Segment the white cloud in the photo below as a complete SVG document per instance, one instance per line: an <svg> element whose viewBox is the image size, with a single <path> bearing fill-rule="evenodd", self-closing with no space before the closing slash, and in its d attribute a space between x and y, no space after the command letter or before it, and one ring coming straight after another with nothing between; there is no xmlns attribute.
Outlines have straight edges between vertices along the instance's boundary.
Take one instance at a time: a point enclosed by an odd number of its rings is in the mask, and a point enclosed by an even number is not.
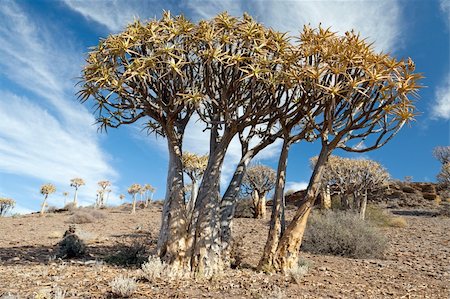
<svg viewBox="0 0 450 299"><path fill-rule="evenodd" d="M116 179L117 174L108 163L108 159L100 148L93 117L74 97L73 79L81 68L82 54L74 51L71 46L53 32L48 31L46 27L28 16L17 3L10 1L1 1L0 6L0 56L0 80L4 81L1 77L7 78L32 94L27 96L20 96L16 86L2 85L0 89L0 172L2 176L15 175L24 176L29 181L53 182L62 191L70 190L70 179L77 176L83 177L89 184L80 189L80 201L86 203L95 200L96 182L101 179ZM24 185L23 199L30 200L39 196L39 185L33 187ZM3 186L6 195L15 191ZM36 202L29 205L36 206Z"/></svg>
<svg viewBox="0 0 450 299"><path fill-rule="evenodd" d="M432 116L436 118L442 118L448 120L450 120L450 75L448 75L444 83L436 88L435 93L436 101L432 108Z"/></svg>
<svg viewBox="0 0 450 299"><path fill-rule="evenodd" d="M305 190L307 188L308 184L307 182L302 181L298 182L292 181L288 181L287 183L286 181L285 189L286 191L291 190L297 191L301 190Z"/></svg>
<svg viewBox="0 0 450 299"><path fill-rule="evenodd" d="M320 23L326 27L332 27L333 31L344 32L353 29L360 31L362 35L375 43L375 47L379 50L390 51L399 46L399 26L401 19L399 1L389 0L370 1L366 0L352 1L339 0L333 1L285 1L273 0L261 1L257 0L245 1L226 0L222 1L209 1L203 0L184 1L177 6L157 1L85 1L65 0L66 5L86 18L106 26L110 31L117 32L136 17L143 19L151 18L161 15L163 9L180 11L195 20L209 18L221 12L226 11L233 15L239 16L246 11L266 25L282 31L288 31L294 35L298 34L304 24L310 23L314 27Z"/></svg>

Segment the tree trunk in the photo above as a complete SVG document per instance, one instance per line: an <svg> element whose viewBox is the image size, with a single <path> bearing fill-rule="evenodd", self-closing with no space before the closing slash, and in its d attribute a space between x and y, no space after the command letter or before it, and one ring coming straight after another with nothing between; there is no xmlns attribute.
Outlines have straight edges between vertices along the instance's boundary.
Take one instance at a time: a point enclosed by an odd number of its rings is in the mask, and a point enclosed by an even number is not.
<svg viewBox="0 0 450 299"><path fill-rule="evenodd" d="M331 199L330 190L330 186L327 184L325 188L322 193L322 197L321 208L325 210L327 210L331 209Z"/></svg>
<svg viewBox="0 0 450 299"><path fill-rule="evenodd" d="M183 178L183 170L181 158L182 154L180 145L176 141L172 140L168 137L169 163L166 190L166 197L164 202L160 232L157 245L157 252L161 259L171 265L173 268L182 270L188 268L188 263L186 259L187 222L185 210L183 187L184 187Z"/></svg>
<svg viewBox="0 0 450 299"><path fill-rule="evenodd" d="M306 196L303 203L298 210L289 226L287 228L280 240L274 256L272 264L273 270L281 272L285 272L298 264L298 255L305 229L308 217L312 208L319 191L323 170L330 153L328 146L323 145L308 186Z"/></svg>
<svg viewBox="0 0 450 299"><path fill-rule="evenodd" d="M360 211L359 216L360 214L360 219L364 220L365 218L366 209L367 205L367 190L368 189L364 190L364 191L361 203Z"/></svg>
<svg viewBox="0 0 450 299"><path fill-rule="evenodd" d="M131 213L134 214L136 213L136 194L133 194L132 209Z"/></svg>
<svg viewBox="0 0 450 299"><path fill-rule="evenodd" d="M74 199L73 203L75 208L77 207L77 197L78 187L75 187L74 198Z"/></svg>
<svg viewBox="0 0 450 299"><path fill-rule="evenodd" d="M259 192L255 190L254 193L255 198L254 199L254 205L255 209L254 218L263 219L267 218L266 217L266 202L265 193L259 194Z"/></svg>
<svg viewBox="0 0 450 299"><path fill-rule="evenodd" d="M204 276L209 277L223 270L224 264L222 257L220 217L221 205L219 193L219 185L222 167L227 147L230 140L222 140L221 145L215 148L214 152L210 153L208 165L204 173L195 204L191 222L191 238L189 243L191 245L191 266L192 270L196 276Z"/></svg>
<svg viewBox="0 0 450 299"><path fill-rule="evenodd" d="M44 198L44 200L41 206L41 208L40 215L43 216L45 211L45 206L46 208L47 204L46 202L48 197L48 194L46 194Z"/></svg>
<svg viewBox="0 0 450 299"><path fill-rule="evenodd" d="M263 271L267 272L271 272L273 268L273 263L280 236L281 235L282 225L281 220L284 201L283 201L286 176L286 169L290 143L289 141L285 139L281 151L277 171L277 182L275 188L273 200L272 211L270 226L268 237L264 250L263 255L259 263L258 268Z"/></svg>
<svg viewBox="0 0 450 299"><path fill-rule="evenodd" d="M198 193L198 185L196 180L192 180L191 183L191 196L187 206L187 217L189 220L192 216L193 211L197 197Z"/></svg>

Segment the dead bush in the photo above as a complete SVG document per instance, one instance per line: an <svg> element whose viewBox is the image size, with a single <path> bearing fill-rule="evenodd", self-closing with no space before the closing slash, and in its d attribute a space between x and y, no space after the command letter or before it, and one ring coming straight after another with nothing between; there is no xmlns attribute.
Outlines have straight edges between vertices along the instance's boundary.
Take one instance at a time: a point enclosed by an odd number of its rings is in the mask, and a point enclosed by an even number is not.
<svg viewBox="0 0 450 299"><path fill-rule="evenodd" d="M439 215L446 217L450 217L450 202L441 202L440 206L439 207Z"/></svg>
<svg viewBox="0 0 450 299"><path fill-rule="evenodd" d="M111 281L109 285L110 285L112 293L115 297L126 298L127 298L133 295L137 288L137 286L136 281L132 278L125 277L121 276L118 276L120 277L116 277L113 281Z"/></svg>
<svg viewBox="0 0 450 299"><path fill-rule="evenodd" d="M109 256L104 260L108 263L124 266L139 266L143 264L146 260L148 256L148 245L151 241L146 238L135 238L133 239L127 238L116 246L115 251L112 255Z"/></svg>
<svg viewBox="0 0 450 299"><path fill-rule="evenodd" d="M356 258L376 258L382 256L386 248L387 243L385 237L368 221L359 219L359 215L349 212L337 211L339 212L327 211L322 213L317 212L312 214L307 227L302 245L302 249L309 252L320 254L328 254Z"/></svg>
<svg viewBox="0 0 450 299"><path fill-rule="evenodd" d="M64 206L64 208L63 209L67 211L72 212L76 210L77 210L77 209L76 205L72 202L68 203Z"/></svg>
<svg viewBox="0 0 450 299"><path fill-rule="evenodd" d="M69 217L67 221L68 223L77 224L93 223L96 219L89 213L82 211L78 211L73 214L73 215Z"/></svg>
<svg viewBox="0 0 450 299"><path fill-rule="evenodd" d="M75 233L75 227L70 226L68 230L64 233L63 239L58 243L58 251L56 255L59 258L65 259L66 258L71 258L84 256L86 253L86 246L79 236Z"/></svg>

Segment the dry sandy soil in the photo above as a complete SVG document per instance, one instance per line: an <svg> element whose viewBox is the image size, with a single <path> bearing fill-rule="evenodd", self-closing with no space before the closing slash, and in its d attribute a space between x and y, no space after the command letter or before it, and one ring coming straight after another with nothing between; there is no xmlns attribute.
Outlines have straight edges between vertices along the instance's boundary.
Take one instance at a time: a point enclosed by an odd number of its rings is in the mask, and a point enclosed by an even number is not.
<svg viewBox="0 0 450 299"><path fill-rule="evenodd" d="M117 244L136 239L156 239L160 218L160 207L154 206L145 210L138 210L136 215L132 215L123 207L101 210L106 216L93 223L77 224L77 229L88 244L89 253L84 259L68 260L55 259L56 245L69 225L70 212L48 214L44 217L34 215L0 218L0 298L48 298L57 291L65 291L65 298L111 298L111 288L109 284L116 276L123 275L136 278L138 287L132 298L450 298L450 219L426 214L403 213L409 225L404 228L383 228L389 240L389 248L383 259L362 260L322 255L301 254L311 264L308 273L297 282L289 277L259 273L254 270L265 242L268 226L268 220L246 219L235 219L235 236L244 236L241 250L244 260L239 270L228 270L221 276L206 280L183 279L176 281L159 281L151 283L143 279L139 269L108 264L103 259L117 251Z"/></svg>

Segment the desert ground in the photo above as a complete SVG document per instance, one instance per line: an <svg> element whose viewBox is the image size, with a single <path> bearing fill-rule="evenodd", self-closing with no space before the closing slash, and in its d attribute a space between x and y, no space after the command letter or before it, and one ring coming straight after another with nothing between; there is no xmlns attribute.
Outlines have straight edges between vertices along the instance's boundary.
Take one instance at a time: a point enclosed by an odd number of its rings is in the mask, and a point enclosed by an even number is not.
<svg viewBox="0 0 450 299"><path fill-rule="evenodd" d="M407 223L406 227L381 227L389 242L387 251L382 259L358 259L302 253L302 257L309 266L307 273L299 279L277 274L258 273L255 269L265 244L269 221L260 219L239 218L234 221L234 233L237 238L242 237L243 242L237 248L243 260L239 268L226 270L222 275L207 279L183 279L171 280L163 278L150 282L142 277L141 268L111 263L111 257L135 243L146 243L150 252L154 248L159 228L161 207L155 204L146 209L139 209L135 215L131 215L127 206L104 209L93 215L97 218L93 223L76 224L77 232L87 245L88 252L83 258L64 260L55 257L58 243L69 226L74 212L49 213L42 217L36 214L0 218L0 298L112 298L110 282L120 275L135 278L137 282L137 289L131 298L450 298L450 218L438 216L431 212L419 211L413 209L392 211L403 216Z"/></svg>

